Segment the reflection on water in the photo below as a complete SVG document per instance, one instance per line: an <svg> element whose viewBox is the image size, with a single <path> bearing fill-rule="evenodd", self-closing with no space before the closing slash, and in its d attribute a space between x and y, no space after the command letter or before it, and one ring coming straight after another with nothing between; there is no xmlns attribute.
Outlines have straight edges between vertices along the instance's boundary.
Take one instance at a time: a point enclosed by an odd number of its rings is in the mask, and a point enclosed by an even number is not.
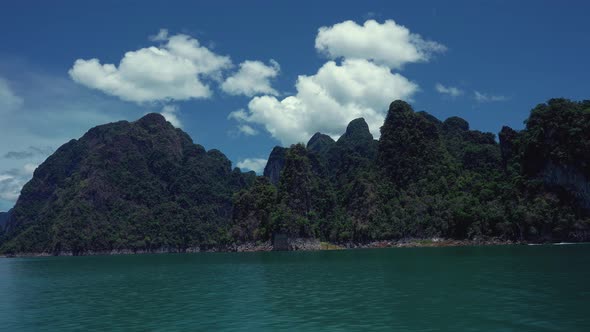
<svg viewBox="0 0 590 332"><path fill-rule="evenodd" d="M186 330L309 330L488 331L590 331L590 285L590 245L570 246L518 246L496 247L375 249L323 252L217 253L158 255L0 259L0 324L8 331L120 330L157 331Z"/></svg>

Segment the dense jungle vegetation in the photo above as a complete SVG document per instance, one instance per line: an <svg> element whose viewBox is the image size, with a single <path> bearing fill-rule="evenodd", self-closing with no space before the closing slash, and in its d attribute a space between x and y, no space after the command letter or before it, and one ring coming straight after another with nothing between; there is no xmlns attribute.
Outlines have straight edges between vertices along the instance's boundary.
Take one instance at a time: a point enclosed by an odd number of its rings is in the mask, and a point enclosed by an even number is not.
<svg viewBox="0 0 590 332"><path fill-rule="evenodd" d="M311 237L335 243L362 243L383 239L440 237L458 239L477 239L494 238L518 241L582 241L590 239L590 101L577 102L564 99L553 99L534 108L520 132L504 126L498 136L470 129L466 121L456 116L442 121L425 112L415 112L407 102L394 101L390 106L379 140L374 140L364 119L353 120L338 141L320 133L315 134L308 143L276 148L271 153L263 176L241 172L220 152L194 144L187 134L169 124L159 114L150 114L135 122L122 121L93 128L80 139L71 141L62 146L37 169L32 180L26 184L17 203L10 213L0 215L5 224L0 234L1 253L46 253L102 251L117 249L142 250L201 248L225 248L236 243L269 241L276 233L292 237Z"/></svg>

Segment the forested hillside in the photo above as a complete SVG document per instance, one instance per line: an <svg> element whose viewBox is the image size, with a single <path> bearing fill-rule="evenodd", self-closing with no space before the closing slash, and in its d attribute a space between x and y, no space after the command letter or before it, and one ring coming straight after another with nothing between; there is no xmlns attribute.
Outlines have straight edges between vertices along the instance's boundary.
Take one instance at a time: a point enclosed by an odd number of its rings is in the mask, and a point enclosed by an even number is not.
<svg viewBox="0 0 590 332"><path fill-rule="evenodd" d="M93 128L80 139L71 141L61 147L36 170L32 180L24 186L7 226L2 252L70 252L76 254L88 251L106 251L114 249L149 250L178 248L219 246L220 241L230 242L227 231L231 224L233 193L254 183L255 173L243 173L231 167L231 162L218 150L206 151L202 146L194 144L188 135L170 124L159 114L149 114L134 123L123 121Z"/></svg>
<svg viewBox="0 0 590 332"><path fill-rule="evenodd" d="M0 239L2 253L83 253L118 250L145 251L183 251L189 248L216 248L222 250L239 243L271 241L276 234L293 238L314 238L340 244L407 238L499 239L518 241L581 241L590 239L590 101L576 102L563 99L553 99L534 108L522 132L503 127L497 141L494 134L471 130L465 120L454 116L442 121L424 112L415 112L407 102L396 101L391 104L379 140L374 140L364 119L354 119L337 141L318 132L306 143L272 149L263 177L233 169L230 162L221 152L195 145L187 134L173 127L159 115L150 114L133 123L123 121L93 128L79 140L73 140L61 147L36 170L33 179L25 186Z"/></svg>
<svg viewBox="0 0 590 332"><path fill-rule="evenodd" d="M264 174L281 174L276 187L260 178L254 187L244 190L236 196L234 214L235 229L239 231L239 239L258 240L268 239L273 232L286 232L292 236L315 237L334 242L364 242L383 239L438 237L461 239L495 238L518 241L582 241L590 238L590 101L574 102L563 99L552 99L546 104L539 105L532 110L525 129L520 132L504 127L500 133L498 142L493 134L470 129L466 120L454 117L441 121L425 112L414 112L409 104L398 100L391 104L378 141L374 141L363 119L353 120L342 137L337 141L319 133L314 135L305 148L301 143L288 149L275 148ZM278 159L278 149L283 157Z"/></svg>

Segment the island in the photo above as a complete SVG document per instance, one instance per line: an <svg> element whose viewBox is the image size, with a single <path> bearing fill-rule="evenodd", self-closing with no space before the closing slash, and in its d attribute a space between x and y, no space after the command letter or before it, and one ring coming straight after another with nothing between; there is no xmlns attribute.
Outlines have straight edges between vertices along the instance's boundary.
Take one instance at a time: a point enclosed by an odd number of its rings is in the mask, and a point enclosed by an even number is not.
<svg viewBox="0 0 590 332"><path fill-rule="evenodd" d="M452 117L442 121L425 112L415 112L408 103L398 100L391 103L378 140L373 137L364 118L352 120L343 135L336 139L318 132L306 143L272 149L263 176L235 168L222 152L195 144L186 133L170 124L160 114L149 114L134 122L121 121L92 128L86 134L63 145L35 170L33 178L25 185L15 206L9 213L0 213L0 255L74 255L169 252L277 250L309 250L325 248L405 245L439 245L582 241L590 240L590 102L552 99L533 108L523 130L517 131L504 126L498 135L472 130L464 119Z"/></svg>

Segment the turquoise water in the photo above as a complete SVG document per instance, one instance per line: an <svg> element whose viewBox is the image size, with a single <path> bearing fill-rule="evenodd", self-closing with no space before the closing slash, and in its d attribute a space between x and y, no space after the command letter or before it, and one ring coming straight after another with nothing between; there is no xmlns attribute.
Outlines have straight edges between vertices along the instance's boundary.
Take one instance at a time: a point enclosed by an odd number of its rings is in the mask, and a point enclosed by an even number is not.
<svg viewBox="0 0 590 332"><path fill-rule="evenodd" d="M590 245L565 246L521 246L442 248L405 248L310 252L226 253L0 259L0 330L13 331L102 331L109 330L150 331L273 330L328 331L590 331Z"/></svg>

